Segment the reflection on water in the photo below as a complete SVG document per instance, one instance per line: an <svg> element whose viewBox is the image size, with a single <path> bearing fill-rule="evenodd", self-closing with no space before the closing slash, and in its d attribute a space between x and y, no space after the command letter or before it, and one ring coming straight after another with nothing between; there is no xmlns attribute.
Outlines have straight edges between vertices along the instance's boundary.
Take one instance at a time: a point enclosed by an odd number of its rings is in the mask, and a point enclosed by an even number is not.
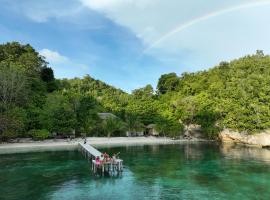
<svg viewBox="0 0 270 200"><path fill-rule="evenodd" d="M223 155L229 158L236 159L241 159L254 160L263 161L269 163L270 163L270 150L268 149L254 147L250 147L248 146L244 147L239 145L233 144L222 144L220 147L220 149Z"/></svg>
<svg viewBox="0 0 270 200"><path fill-rule="evenodd" d="M120 156L124 161L124 171L122 176L114 177L105 177L101 178L93 175L90 171L90 164L76 151L51 152L5 155L0 155L0 199L117 199L266 199L270 199L270 173L269 150L265 149L259 149L236 146L220 146L214 143L194 143L192 144L158 145L146 146L148 145L119 147L112 147L102 148L101 151L105 151L111 154L117 152L121 152Z"/></svg>

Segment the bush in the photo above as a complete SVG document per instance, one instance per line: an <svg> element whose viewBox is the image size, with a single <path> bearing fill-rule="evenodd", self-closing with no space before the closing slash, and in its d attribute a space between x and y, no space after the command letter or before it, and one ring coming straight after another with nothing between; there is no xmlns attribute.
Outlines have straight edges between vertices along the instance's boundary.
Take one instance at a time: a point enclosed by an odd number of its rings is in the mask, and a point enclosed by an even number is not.
<svg viewBox="0 0 270 200"><path fill-rule="evenodd" d="M18 133L16 131L12 130L5 130L5 132L4 130L0 136L0 142L1 140L4 141L10 141L8 140L13 139L17 137L18 137Z"/></svg>
<svg viewBox="0 0 270 200"><path fill-rule="evenodd" d="M33 129L35 130L31 130L30 129L29 134L34 140L43 140L49 138L51 134L50 134L48 130L44 129L38 130Z"/></svg>

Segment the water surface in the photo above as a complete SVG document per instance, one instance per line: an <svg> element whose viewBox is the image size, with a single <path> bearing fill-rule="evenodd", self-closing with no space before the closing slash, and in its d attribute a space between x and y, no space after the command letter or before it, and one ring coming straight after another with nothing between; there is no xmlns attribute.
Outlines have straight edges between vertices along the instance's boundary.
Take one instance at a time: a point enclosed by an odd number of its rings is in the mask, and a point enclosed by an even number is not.
<svg viewBox="0 0 270 200"><path fill-rule="evenodd" d="M135 146L103 148L102 151L106 151L109 153L121 152L121 156L124 160L125 167L122 176L108 177L97 177L90 173L90 165L79 152L75 151L46 152L4 155L0 155L0 199L6 200L17 199L23 200L34 199L52 199L56 200L69 199L135 199L229 199L270 199L270 151L265 149L258 149L242 147L222 147L215 144L199 143L195 144L158 145L150 146Z"/></svg>

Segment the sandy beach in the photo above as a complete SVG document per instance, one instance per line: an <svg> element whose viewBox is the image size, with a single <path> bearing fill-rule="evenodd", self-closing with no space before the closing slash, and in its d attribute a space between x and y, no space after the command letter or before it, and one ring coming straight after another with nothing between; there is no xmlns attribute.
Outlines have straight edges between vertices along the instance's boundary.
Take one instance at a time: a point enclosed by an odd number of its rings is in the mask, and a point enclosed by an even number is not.
<svg viewBox="0 0 270 200"><path fill-rule="evenodd" d="M23 140L19 142L15 143L4 143L0 144L0 154L20 153L31 152L46 151L69 150L73 150L77 148L79 142L83 142L82 138L77 138L70 141L69 139L59 139L53 140L53 139L41 141L31 141ZM189 140L185 139L177 140L173 140L169 138L163 137L158 137L160 138L154 137L113 137L109 138L105 137L87 137L87 143L92 145L96 147L107 146L120 146L139 145L162 144L167 144L184 143L188 142L190 143L194 142L207 141L200 139L193 139Z"/></svg>

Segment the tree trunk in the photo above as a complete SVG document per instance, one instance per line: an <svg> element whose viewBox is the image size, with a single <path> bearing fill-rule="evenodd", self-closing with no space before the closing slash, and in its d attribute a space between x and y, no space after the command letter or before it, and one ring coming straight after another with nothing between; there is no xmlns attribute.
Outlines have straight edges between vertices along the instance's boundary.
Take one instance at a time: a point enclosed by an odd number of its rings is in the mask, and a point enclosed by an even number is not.
<svg viewBox="0 0 270 200"><path fill-rule="evenodd" d="M108 132L107 137L110 138L111 134L112 133Z"/></svg>

